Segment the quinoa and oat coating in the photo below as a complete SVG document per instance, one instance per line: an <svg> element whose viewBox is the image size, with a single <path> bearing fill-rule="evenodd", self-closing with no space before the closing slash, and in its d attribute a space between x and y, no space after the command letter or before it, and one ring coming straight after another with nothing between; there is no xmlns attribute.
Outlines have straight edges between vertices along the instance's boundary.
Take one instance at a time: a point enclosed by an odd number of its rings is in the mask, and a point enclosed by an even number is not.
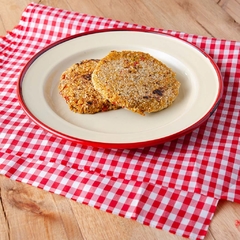
<svg viewBox="0 0 240 240"><path fill-rule="evenodd" d="M146 113L156 112L168 107L174 102L179 93L180 82L176 80L176 75L173 71L160 61L146 53L135 51L123 51L119 52L115 51L111 51L107 56L100 60L93 72L92 77L93 86L104 98L109 100L112 103L142 115Z"/></svg>
<svg viewBox="0 0 240 240"><path fill-rule="evenodd" d="M60 95L64 98L70 109L74 112L84 114L90 114L117 109L120 108L110 103L108 100L103 98L101 94L95 90L92 83L91 78L92 73L99 61L100 60L91 59L89 60L85 60L75 64L70 67L64 72L62 73L58 87Z"/></svg>

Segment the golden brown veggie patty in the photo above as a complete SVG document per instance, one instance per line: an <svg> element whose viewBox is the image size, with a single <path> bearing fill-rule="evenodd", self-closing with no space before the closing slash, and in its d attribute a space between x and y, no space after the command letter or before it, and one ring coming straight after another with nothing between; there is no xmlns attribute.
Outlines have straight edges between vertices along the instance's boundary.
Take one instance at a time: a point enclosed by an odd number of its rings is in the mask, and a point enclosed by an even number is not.
<svg viewBox="0 0 240 240"><path fill-rule="evenodd" d="M64 98L69 107L73 112L80 113L86 113L91 114L99 112L107 111L120 108L111 103L103 97L99 92L95 90L92 83L91 78L92 73L99 61L100 60L96 60L93 59L89 60L85 60L80 62L73 65L64 72L62 74L60 80L59 86L59 91L60 95Z"/></svg>
<svg viewBox="0 0 240 240"><path fill-rule="evenodd" d="M176 80L176 75L173 71L160 61L146 53L134 51L125 51L119 52L115 51L111 51L108 55L99 61L92 74L92 81L95 89L105 98L115 105L126 108L132 111L143 115L146 113L157 112L171 105L179 94L180 83Z"/></svg>

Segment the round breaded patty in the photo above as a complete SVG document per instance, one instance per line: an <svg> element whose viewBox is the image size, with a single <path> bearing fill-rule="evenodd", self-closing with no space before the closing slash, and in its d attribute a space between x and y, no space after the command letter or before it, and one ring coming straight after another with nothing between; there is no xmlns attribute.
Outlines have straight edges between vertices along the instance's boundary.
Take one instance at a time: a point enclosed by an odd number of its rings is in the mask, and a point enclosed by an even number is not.
<svg viewBox="0 0 240 240"><path fill-rule="evenodd" d="M179 94L180 83L176 80L176 75L173 71L160 61L146 53L134 51L125 51L119 52L115 51L111 51L108 55L99 61L92 75L92 81L95 89L101 93L103 97L107 99L112 103L143 115L146 113L156 112L161 110L170 106Z"/></svg>
<svg viewBox="0 0 240 240"><path fill-rule="evenodd" d="M119 108L110 103L108 100L104 99L100 93L95 90L92 83L91 78L92 73L96 66L99 60L90 59L92 60L85 60L80 62L73 65L64 72L62 74L60 79L59 86L58 85L60 95L64 98L70 109L74 112L83 114L88 113L86 114L91 114L99 112L107 111Z"/></svg>

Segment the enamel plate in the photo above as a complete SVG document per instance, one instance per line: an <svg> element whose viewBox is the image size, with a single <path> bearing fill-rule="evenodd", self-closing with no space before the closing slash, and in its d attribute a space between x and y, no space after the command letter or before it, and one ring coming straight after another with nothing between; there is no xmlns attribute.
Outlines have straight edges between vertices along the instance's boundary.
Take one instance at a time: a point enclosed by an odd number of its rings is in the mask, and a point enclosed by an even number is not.
<svg viewBox="0 0 240 240"><path fill-rule="evenodd" d="M223 87L220 71L210 57L192 44L178 38L169 35L137 30L127 30L118 29L114 30L104 30L75 35L64 39L52 44L35 55L24 68L19 78L17 91L20 104L28 116L36 123L48 131L62 138L82 144L108 148L134 148L154 145L175 139L188 133L199 126L208 119L217 106L222 95ZM147 52L167 65L177 74L177 78L181 83L179 95L173 104L168 108L159 112L148 114L144 116L122 109L94 114L78 114L70 111L64 99L59 95L58 88L59 79L63 71L75 63L87 59L99 59L108 54L111 50L129 50Z"/></svg>

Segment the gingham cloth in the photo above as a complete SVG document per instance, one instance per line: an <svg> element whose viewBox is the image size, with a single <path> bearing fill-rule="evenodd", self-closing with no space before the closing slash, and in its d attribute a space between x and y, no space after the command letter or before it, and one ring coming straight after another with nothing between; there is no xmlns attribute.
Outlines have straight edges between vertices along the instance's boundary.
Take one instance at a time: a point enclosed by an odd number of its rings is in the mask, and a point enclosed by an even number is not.
<svg viewBox="0 0 240 240"><path fill-rule="evenodd" d="M19 25L0 40L0 107L1 115L0 130L0 173L12 179L26 183L111 213L136 220L141 223L165 230L192 239L203 239L207 232L219 199L226 199L231 201L240 202L240 96L240 42L221 40L142 26L84 14L72 12L32 3L24 11ZM201 48L212 57L221 70L224 80L224 91L223 98L216 112L200 127L189 134L173 141L157 146L129 150L125 149L100 149L93 147L80 145L57 137L45 131L29 119L19 105L16 93L16 85L21 70L31 57L49 44L73 34L97 29L122 28L136 28L168 33L186 40Z"/></svg>

